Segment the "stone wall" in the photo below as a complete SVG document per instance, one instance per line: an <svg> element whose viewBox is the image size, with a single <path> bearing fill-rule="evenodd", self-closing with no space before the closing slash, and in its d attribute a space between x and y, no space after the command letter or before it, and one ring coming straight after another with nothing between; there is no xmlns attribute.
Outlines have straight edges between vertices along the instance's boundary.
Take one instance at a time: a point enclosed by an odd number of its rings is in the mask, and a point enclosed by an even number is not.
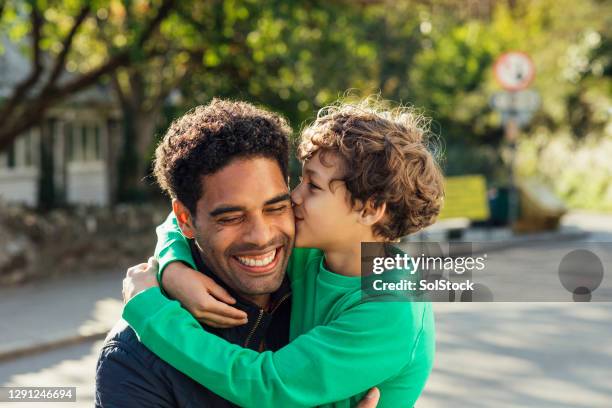
<svg viewBox="0 0 612 408"><path fill-rule="evenodd" d="M120 205L113 208L93 208L81 207L58 209L42 214L20 206L9 205L0 202L0 285L3 286L63 274L75 274L117 268L123 270L132 265L145 261L152 255L156 241L155 227L163 221L169 211L167 207L151 205Z"/></svg>

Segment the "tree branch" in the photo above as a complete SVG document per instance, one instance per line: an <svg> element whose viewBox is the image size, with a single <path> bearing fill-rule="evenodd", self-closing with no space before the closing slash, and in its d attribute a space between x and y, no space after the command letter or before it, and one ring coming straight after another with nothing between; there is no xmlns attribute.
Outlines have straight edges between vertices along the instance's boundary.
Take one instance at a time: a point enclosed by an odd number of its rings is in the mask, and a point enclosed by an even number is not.
<svg viewBox="0 0 612 408"><path fill-rule="evenodd" d="M114 56L104 64L68 82L59 88L51 87L46 92L45 97L59 98L81 91L81 90L94 84L103 76L113 72L120 67L126 65L130 62L130 54L128 50L120 52Z"/></svg>
<svg viewBox="0 0 612 408"><path fill-rule="evenodd" d="M130 107L133 111L137 111L142 110L140 106L146 104L146 89L147 87L141 74L135 69L129 69L127 75L127 82L129 85L130 93L128 101L130 103Z"/></svg>
<svg viewBox="0 0 612 408"><path fill-rule="evenodd" d="M58 87L54 85L47 87L29 103L24 105L18 117L11 121L13 125L0 127L0 151L11 143L22 132L40 123L45 112L51 105L59 100L82 90L96 83L102 76L112 73L118 68L129 64L133 59L133 50L142 49L144 45L175 6L176 0L164 0L156 15L149 23L139 36L137 41L113 56L104 64ZM37 45L35 48L36 60L40 65L40 50L39 46L40 30L42 23L42 17L37 9L33 8L32 20L33 24L33 39ZM20 91L20 98L13 97L3 110L12 112L25 93ZM6 123L3 119L9 116L0 114L0 123Z"/></svg>
<svg viewBox="0 0 612 408"><path fill-rule="evenodd" d="M156 16L150 23L146 29L142 32L138 41L136 45L138 47L142 47L155 30L156 31L163 20L167 17L170 12L175 6L176 0L165 0L160 7Z"/></svg>
<svg viewBox="0 0 612 408"><path fill-rule="evenodd" d="M186 65L184 72L181 74L177 75L175 79L164 86L163 81L160 87L160 91L157 97L157 101L164 101L173 90L181 85L181 84L191 73L191 69L195 69L201 62L204 51L202 50L189 50L190 58Z"/></svg>
<svg viewBox="0 0 612 408"><path fill-rule="evenodd" d="M113 57L103 65L67 83L62 87L54 92L52 88L48 91L64 96L79 91L84 88L93 84L102 76L109 73L122 66L129 64L132 59L132 54L131 49L126 49ZM142 33L132 48L141 49L145 43L162 22L168 15L174 6L176 0L165 0L160 7L156 16L151 21Z"/></svg>
<svg viewBox="0 0 612 408"><path fill-rule="evenodd" d="M71 48L73 40L79 28L89 13L90 11L90 6L86 5L81 10L74 22L69 32L63 42L61 51L57 57L49 79L45 87L46 88L52 87L64 69L66 58Z"/></svg>
<svg viewBox="0 0 612 408"><path fill-rule="evenodd" d="M177 10L178 15L188 23L195 27L196 28L202 30L208 30L211 29L196 19L194 18L193 14L187 12L180 7L178 7Z"/></svg>
<svg viewBox="0 0 612 408"><path fill-rule="evenodd" d="M127 104L127 100L120 83L117 73L113 73L111 77L112 82L118 97L119 101L122 106L126 106Z"/></svg>
<svg viewBox="0 0 612 408"><path fill-rule="evenodd" d="M0 152L9 147L18 136L27 130L41 123L43 118L41 114L42 110L37 107L31 107L26 111L20 114L18 120L12 121L12 125L8 123L3 122L3 126L0 130Z"/></svg>
<svg viewBox="0 0 612 408"><path fill-rule="evenodd" d="M24 79L21 83L17 85L11 97L2 104L4 105L0 111L0 123L4 123L15 108L17 104L37 82L43 70L41 59L40 42L43 17L34 3L30 15L30 20L32 27L32 69L30 75Z"/></svg>

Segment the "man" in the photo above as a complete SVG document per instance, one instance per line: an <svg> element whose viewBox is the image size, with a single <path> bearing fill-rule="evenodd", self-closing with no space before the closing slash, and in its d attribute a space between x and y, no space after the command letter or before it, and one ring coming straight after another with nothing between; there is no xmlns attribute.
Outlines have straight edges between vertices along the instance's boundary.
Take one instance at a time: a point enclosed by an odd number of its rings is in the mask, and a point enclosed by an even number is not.
<svg viewBox="0 0 612 408"><path fill-rule="evenodd" d="M294 221L288 189L288 137L291 130L282 118L246 103L213 100L209 105L198 107L173 123L156 151L155 174L160 185L173 198L173 210L183 225L183 232L191 241L191 252L196 263L193 267L215 281L227 291L220 293L202 293L232 304L245 313L235 319L247 320L246 324L228 329L222 320L213 325L202 324L205 329L230 342L257 350L276 350L287 344L290 312L290 292L285 270L294 242ZM98 361L96 380L96 406L101 407L230 407L234 405L204 388L157 357L141 344L133 331L124 321L119 321L107 338ZM235 262L257 262L274 248L276 260L256 273L245 273ZM375 406L377 399L374 391L374 397L363 401L363 407ZM157 252L163 268L163 248L158 248Z"/></svg>

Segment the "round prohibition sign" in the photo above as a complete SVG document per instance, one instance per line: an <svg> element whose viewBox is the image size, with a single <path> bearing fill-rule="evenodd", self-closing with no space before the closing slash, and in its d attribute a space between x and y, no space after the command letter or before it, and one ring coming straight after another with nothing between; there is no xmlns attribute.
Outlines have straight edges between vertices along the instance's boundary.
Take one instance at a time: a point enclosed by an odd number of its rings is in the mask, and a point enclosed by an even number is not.
<svg viewBox="0 0 612 408"><path fill-rule="evenodd" d="M526 53L519 51L511 51L501 55L496 61L493 68L496 80L503 88L509 91L518 91L527 88L533 80L535 76L535 67L532 60Z"/></svg>

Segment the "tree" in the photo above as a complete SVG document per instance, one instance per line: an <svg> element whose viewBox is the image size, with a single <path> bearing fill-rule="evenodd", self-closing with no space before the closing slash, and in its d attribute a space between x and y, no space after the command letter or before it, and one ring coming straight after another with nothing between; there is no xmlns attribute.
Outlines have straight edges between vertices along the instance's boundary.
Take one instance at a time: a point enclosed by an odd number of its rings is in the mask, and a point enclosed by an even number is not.
<svg viewBox="0 0 612 408"><path fill-rule="evenodd" d="M11 95L0 103L0 151L8 147L20 134L41 122L46 111L55 104L97 83L106 76L114 73L121 67L125 67L152 56L144 51L149 40L159 29L160 24L168 17L175 6L175 0L162 0L147 3L145 19L131 25L133 30L125 42L116 46L105 48L101 42L90 47L87 63L83 63L83 55L73 55L81 36L87 31L91 32L102 19L99 10L106 10L110 19L117 17L112 12L115 1L57 1L31 0L26 2L10 3L3 3L0 9L0 29L14 34L12 40L19 41L26 33L29 38L29 52L31 59L30 72L20 83L16 84ZM73 58L81 62L80 67L87 66L69 76L65 75L70 61L74 64ZM95 60L102 60L94 64Z"/></svg>
<svg viewBox="0 0 612 408"><path fill-rule="evenodd" d="M312 117L316 109L333 101L348 89L355 88L361 93L376 92L376 81L373 62L376 57L373 43L366 38L366 33L361 28L363 10L369 6L355 6L354 2L340 1L327 2L323 1L301 2L271 1L266 2L267 7L262 7L260 2L249 0L227 0L207 2L191 8L188 15L181 15L197 28L207 46L203 58L203 69L196 72L182 90L187 100L203 103L215 95L243 99L267 106L286 115L295 126L306 119Z"/></svg>
<svg viewBox="0 0 612 408"><path fill-rule="evenodd" d="M178 89L185 79L200 69L206 41L191 24L182 18L181 14L185 15L186 11L179 13L187 4L177 4L175 12L162 23L143 51L150 56L118 69L112 74L112 83L122 107L124 136L119 165L119 200L136 198L143 192L142 179L149 167L151 154L151 148L156 131L160 125L164 106L170 93ZM134 22L142 19L142 11L137 7L129 7L121 5L124 17L113 24L100 24L96 36L110 48L115 37L129 31Z"/></svg>

